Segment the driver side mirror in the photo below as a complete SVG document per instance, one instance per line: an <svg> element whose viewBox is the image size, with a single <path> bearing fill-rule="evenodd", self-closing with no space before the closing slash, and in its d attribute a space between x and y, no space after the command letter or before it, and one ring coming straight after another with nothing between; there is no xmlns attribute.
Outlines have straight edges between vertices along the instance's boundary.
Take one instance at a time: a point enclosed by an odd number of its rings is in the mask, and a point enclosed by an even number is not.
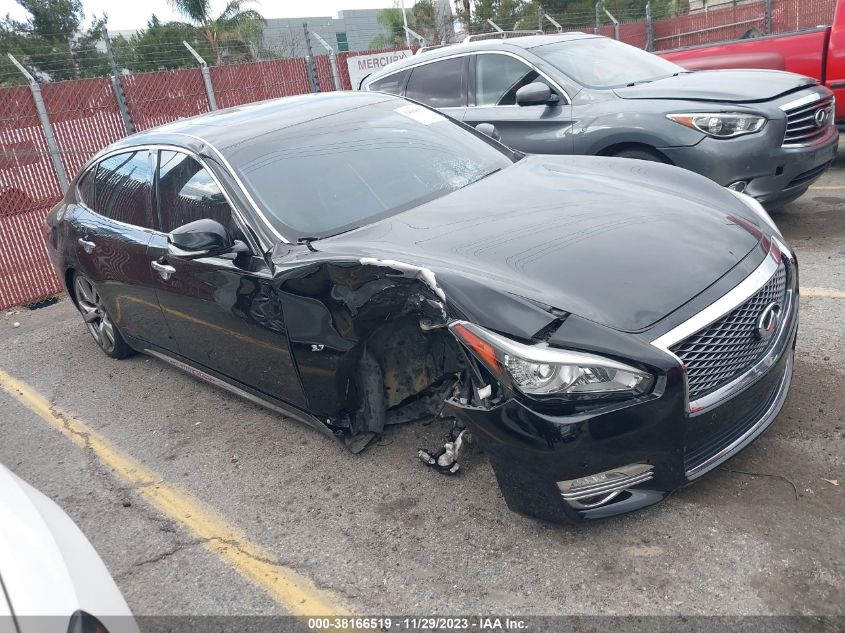
<svg viewBox="0 0 845 633"><path fill-rule="evenodd" d="M168 235L169 253L174 256L186 259L194 259L209 256L216 256L231 253L243 253L248 251L248 246L239 240L233 240L224 226L215 220L207 219L200 219L176 228Z"/></svg>
<svg viewBox="0 0 845 633"><path fill-rule="evenodd" d="M520 106L541 105L554 104L560 101L560 97L552 93L551 89L547 84L538 81L526 85L518 89L515 96L517 104Z"/></svg>

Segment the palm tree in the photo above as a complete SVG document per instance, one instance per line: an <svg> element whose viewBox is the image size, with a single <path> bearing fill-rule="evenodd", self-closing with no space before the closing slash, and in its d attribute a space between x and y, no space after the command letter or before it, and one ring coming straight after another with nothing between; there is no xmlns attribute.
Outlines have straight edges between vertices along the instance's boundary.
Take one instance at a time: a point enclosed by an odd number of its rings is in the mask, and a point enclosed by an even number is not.
<svg viewBox="0 0 845 633"><path fill-rule="evenodd" d="M210 0L168 0L170 5L186 18L195 23L210 46L216 57L216 65L222 65L221 43L238 39L236 33L247 27L265 23L263 16L256 10L244 7L252 0L230 0L217 18L212 17Z"/></svg>

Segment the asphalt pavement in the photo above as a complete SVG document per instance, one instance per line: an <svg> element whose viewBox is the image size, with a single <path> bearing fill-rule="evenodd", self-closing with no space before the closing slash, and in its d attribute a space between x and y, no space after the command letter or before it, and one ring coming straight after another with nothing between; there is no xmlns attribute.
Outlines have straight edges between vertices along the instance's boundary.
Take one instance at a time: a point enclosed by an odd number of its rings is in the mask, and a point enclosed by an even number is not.
<svg viewBox="0 0 845 633"><path fill-rule="evenodd" d="M440 422L390 428L379 443L357 456L315 431L221 391L145 355L118 362L104 356L94 344L69 300L36 310L19 309L0 316L0 369L48 401L50 412L40 415L21 397L0 390L0 462L55 500L76 521L100 554L136 615L282 614L296 611L295 595L272 574L255 571L255 560L305 584L340 609L362 614L751 614L845 615L845 422L845 159L841 159L805 196L773 215L799 257L802 293L795 376L785 408L770 429L736 458L659 505L639 513L583 527L553 526L508 511L484 455L474 449L462 460L463 474L449 479L426 468L416 458L416 448L436 446L448 429ZM125 459L141 465L168 490L189 499L174 510L123 471ZM107 450L73 441L66 420L74 420L111 447ZM210 516L243 541L219 547L222 538L205 532ZM244 543L262 555L236 555Z"/></svg>

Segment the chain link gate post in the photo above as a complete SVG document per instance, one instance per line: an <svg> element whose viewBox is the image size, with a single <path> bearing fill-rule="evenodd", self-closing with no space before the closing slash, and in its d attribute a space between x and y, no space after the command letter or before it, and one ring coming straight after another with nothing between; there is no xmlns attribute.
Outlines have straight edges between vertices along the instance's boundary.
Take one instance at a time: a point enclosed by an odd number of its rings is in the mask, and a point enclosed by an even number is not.
<svg viewBox="0 0 845 633"><path fill-rule="evenodd" d="M317 32L313 32L314 36L318 41L326 50L328 54L334 89L338 91L342 90L342 89L336 55L332 47L328 44L326 40L320 36Z"/></svg>
<svg viewBox="0 0 845 633"><path fill-rule="evenodd" d="M106 48L106 52L112 71L111 80L123 124L127 134L133 134L136 130L132 120L123 88L121 78L122 74L118 68L114 54L108 30L104 27L102 31L102 37Z"/></svg>
<svg viewBox="0 0 845 633"><path fill-rule="evenodd" d="M612 22L614 30L614 39L618 41L620 40L620 24L618 20L604 7L604 12Z"/></svg>
<svg viewBox="0 0 845 633"><path fill-rule="evenodd" d="M651 3L647 2L645 9L646 17L646 43L645 50L650 52L654 51L654 30L653 17Z"/></svg>
<svg viewBox="0 0 845 633"><path fill-rule="evenodd" d="M182 43L197 61L199 65L205 88L210 111L214 111L218 109L215 95L209 69L204 59L200 56L198 52L185 41Z"/></svg>
<svg viewBox="0 0 845 633"><path fill-rule="evenodd" d="M764 35L768 35L772 34L772 21L773 17L772 4L772 0L765 0L764 30Z"/></svg>
<svg viewBox="0 0 845 633"><path fill-rule="evenodd" d="M600 13L601 1L597 1L595 5L595 23L594 34L599 34L601 25L601 17Z"/></svg>
<svg viewBox="0 0 845 633"><path fill-rule="evenodd" d="M46 109L40 87L36 80L26 69L11 53L7 53L9 59L27 79L32 96L47 144L49 153L63 194L67 192L69 183L55 136Z"/></svg>
<svg viewBox="0 0 845 633"><path fill-rule="evenodd" d="M302 26L303 28L307 53L306 60L307 73L312 93L319 93L319 86L316 69L307 22L303 22Z"/></svg>

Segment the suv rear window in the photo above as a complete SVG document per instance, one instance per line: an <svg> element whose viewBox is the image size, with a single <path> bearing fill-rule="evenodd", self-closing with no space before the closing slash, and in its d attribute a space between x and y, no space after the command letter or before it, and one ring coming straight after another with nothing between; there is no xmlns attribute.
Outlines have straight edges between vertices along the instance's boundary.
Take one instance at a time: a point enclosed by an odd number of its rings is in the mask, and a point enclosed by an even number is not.
<svg viewBox="0 0 845 633"><path fill-rule="evenodd" d="M464 72L465 57L458 57L430 63L419 66L413 69L406 89L406 97L419 101L435 108L466 106L466 84Z"/></svg>
<svg viewBox="0 0 845 633"><path fill-rule="evenodd" d="M373 82L368 86L368 90L374 91L378 91L401 96L405 81L410 71L406 69L395 73L386 77Z"/></svg>

